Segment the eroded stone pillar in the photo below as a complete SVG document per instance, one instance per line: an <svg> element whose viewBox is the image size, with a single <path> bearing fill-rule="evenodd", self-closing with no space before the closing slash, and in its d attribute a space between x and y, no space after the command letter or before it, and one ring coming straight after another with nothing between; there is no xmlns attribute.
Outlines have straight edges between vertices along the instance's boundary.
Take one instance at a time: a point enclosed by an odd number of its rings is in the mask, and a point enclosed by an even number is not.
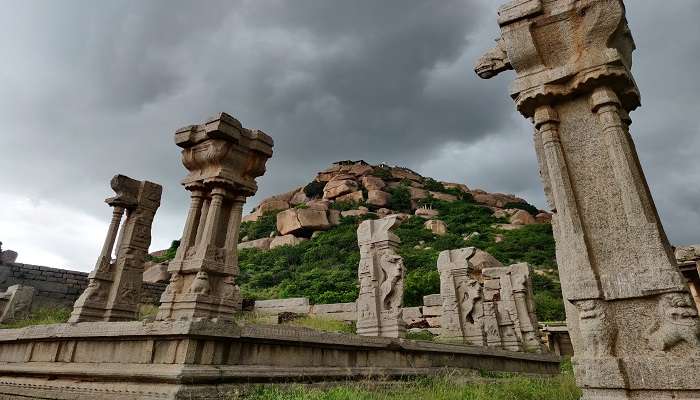
<svg viewBox="0 0 700 400"><path fill-rule="evenodd" d="M469 260L476 255L476 248L469 247L460 249L442 251L438 258L438 267L441 283L442 311L441 332L438 340L445 342L463 343L478 346L486 346L516 351L542 352L542 345L536 333L537 320L534 314L534 305L529 274L529 268L526 263L516 264L507 267L485 268L477 272Z"/></svg>
<svg viewBox="0 0 700 400"><path fill-rule="evenodd" d="M575 350L574 365L577 382L583 390L583 399L621 399L700 398L700 342L698 338L698 314L672 253L652 199L629 132L629 113L640 105L639 93L631 72L633 43L621 0L517 0L500 7L498 20L502 33L495 46L478 61L475 70L482 78L489 78L507 69L515 70L516 78L511 87L511 95L519 111L535 124L534 142L546 195L554 211L553 228L556 241L557 259L566 304L567 322Z"/></svg>
<svg viewBox="0 0 700 400"><path fill-rule="evenodd" d="M402 316L402 305L404 288L403 283L405 272L402 258L395 252L401 240L390 230L399 224L396 216L381 219L363 221L358 228L357 233L361 256L358 272L360 290L357 302L358 317L357 322L357 334L367 336L404 337L406 328Z"/></svg>
<svg viewBox="0 0 700 400"><path fill-rule="evenodd" d="M77 300L69 322L98 321L124 321L137 319L145 259L151 240L151 225L161 200L162 186L151 182L134 180L123 175L117 175L111 179L111 186L117 195L105 200L114 210L103 247L94 270L90 273L88 286ZM111 257L116 245L116 250L114 262Z"/></svg>
<svg viewBox="0 0 700 400"><path fill-rule="evenodd" d="M232 320L235 311L241 310L240 290L235 281L238 272L237 245L241 219L242 207L246 198L255 194L257 190L256 178L264 174L266 162L272 154L273 140L262 131L244 128L239 121L227 114L222 113L200 125L190 126L178 130L175 135L175 143L182 148L182 160L189 173L183 181L185 188L190 191L191 201L180 245L167 270L172 273L170 283L161 297L161 305L157 316L158 320L207 318L205 319Z"/></svg>

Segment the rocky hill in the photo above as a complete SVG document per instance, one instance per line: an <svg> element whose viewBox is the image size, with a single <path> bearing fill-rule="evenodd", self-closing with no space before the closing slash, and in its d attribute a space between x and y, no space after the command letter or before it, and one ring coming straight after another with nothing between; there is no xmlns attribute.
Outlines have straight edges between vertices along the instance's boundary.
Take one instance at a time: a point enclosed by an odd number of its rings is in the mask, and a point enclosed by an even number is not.
<svg viewBox="0 0 700 400"><path fill-rule="evenodd" d="M524 261L532 266L538 317L542 320L562 320L564 316L554 256L554 242L550 226L551 215L512 195L472 189L463 184L436 181L406 168L384 165L371 165L363 161L341 161L320 172L307 185L263 200L244 218L241 226L239 263L241 271L238 281L245 297L259 299L294 297L307 297L317 304L355 301L357 294L357 269L359 261L359 251L356 240L356 227L361 220L397 214L403 222L395 231L402 241L399 252L404 259L406 271L404 303L408 306L421 305L423 295L439 293L439 276L436 267L438 253L443 250L474 246L490 254L481 261L488 267ZM174 256L174 247L157 255L161 261Z"/></svg>

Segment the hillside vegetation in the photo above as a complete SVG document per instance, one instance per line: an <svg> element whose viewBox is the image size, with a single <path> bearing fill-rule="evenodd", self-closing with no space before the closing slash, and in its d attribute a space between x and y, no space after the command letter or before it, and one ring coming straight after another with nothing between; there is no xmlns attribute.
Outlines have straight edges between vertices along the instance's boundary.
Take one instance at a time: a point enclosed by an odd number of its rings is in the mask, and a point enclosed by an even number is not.
<svg viewBox="0 0 700 400"><path fill-rule="evenodd" d="M542 211L513 195L493 194L478 190L470 190L463 185L442 183L401 167L372 166L361 161L335 163L304 187L263 200L241 225L240 238L248 243L274 236L284 235L294 240L292 245L243 248L239 251L240 275L237 280L246 299L262 299L308 297L314 304L356 301L358 294L357 272L360 256L356 236L357 227L362 220L377 218L388 213L402 213L403 222L394 231L402 241L398 252L403 258L406 269L404 306L422 306L422 296L440 292L439 276L436 265L439 251L473 246L488 252L505 265L525 261L534 268L531 274L538 318L542 321L564 320L565 316L556 266L551 225L534 217ZM320 230L300 229L294 232L298 239L284 231L279 232L282 214L302 214L319 206L323 220L335 213L337 219ZM439 212L437 218L446 224L447 233L438 235L424 226L426 219L412 214L423 207ZM174 242L170 249L161 252L153 261L166 261L173 258L178 243ZM525 215L530 222L513 226L512 218L514 210ZM338 187L339 180L346 195L333 194L329 187ZM371 200L377 192L385 197L380 206Z"/></svg>

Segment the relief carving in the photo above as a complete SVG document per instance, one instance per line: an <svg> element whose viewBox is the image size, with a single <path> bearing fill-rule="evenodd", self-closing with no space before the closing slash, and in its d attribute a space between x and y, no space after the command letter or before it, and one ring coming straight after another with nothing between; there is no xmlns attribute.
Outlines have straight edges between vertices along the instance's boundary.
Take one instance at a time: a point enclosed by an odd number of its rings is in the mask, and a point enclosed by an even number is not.
<svg viewBox="0 0 700 400"><path fill-rule="evenodd" d="M689 294L685 293L668 293L660 296L657 308L657 314L658 320L655 326L649 329L647 333L647 340L650 348L659 351L666 351L672 348L681 342L685 342L695 347L700 347L699 331L698 326L698 313Z"/></svg>
<svg viewBox="0 0 700 400"><path fill-rule="evenodd" d="M583 356L591 358L608 357L613 356L613 349L616 333L605 308L605 302L601 300L593 299L577 301L574 304L578 310L580 335L583 342L585 351Z"/></svg>

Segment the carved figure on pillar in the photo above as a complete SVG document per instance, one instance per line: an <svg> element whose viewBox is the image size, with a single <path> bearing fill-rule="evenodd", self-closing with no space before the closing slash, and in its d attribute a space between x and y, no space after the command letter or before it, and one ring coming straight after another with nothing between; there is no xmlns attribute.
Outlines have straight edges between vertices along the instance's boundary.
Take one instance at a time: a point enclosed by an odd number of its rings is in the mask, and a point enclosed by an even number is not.
<svg viewBox="0 0 700 400"><path fill-rule="evenodd" d="M105 241L94 270L90 273L88 286L75 303L69 322L98 321L124 321L137 320L145 258L151 241L151 225L156 212L160 204L162 189L160 185L147 181L138 181L122 175L115 175L111 181L111 186L117 195L104 201L113 208L113 214ZM114 262L111 256L116 244L116 252ZM125 213L127 217L122 221Z"/></svg>
<svg viewBox="0 0 700 400"><path fill-rule="evenodd" d="M653 201L630 134L630 112L640 106L640 95L631 71L634 42L627 24L623 0L515 0L499 8L498 19L502 32L495 48L489 51L476 63L475 70L480 77L490 78L507 69L514 69L516 77L510 92L519 112L535 123L534 143L546 196L554 212L552 224L556 242L557 261L566 303L567 321L575 350L574 369L584 399L615 399L700 398L700 342L698 338L698 314L672 253Z"/></svg>
<svg viewBox="0 0 700 400"><path fill-rule="evenodd" d="M357 303L358 314L357 327L357 334L367 336L401 337L405 335L405 323L402 318L403 282L405 271L402 258L395 252L401 240L390 230L399 224L396 216L375 220L367 220L362 222L358 228L357 233L361 256L358 272L360 291Z"/></svg>
<svg viewBox="0 0 700 400"><path fill-rule="evenodd" d="M168 268L172 275L169 285L161 298L161 304L156 320L204 318L208 319L231 320L235 311L241 310L240 290L234 281L239 272L237 246L243 205L247 197L254 195L257 190L256 178L264 174L266 162L272 155L273 140L262 131L244 128L239 121L224 112L202 124L189 126L178 130L175 134L175 142L182 149L182 161L189 173L182 183L190 193L191 201L180 246Z"/></svg>

